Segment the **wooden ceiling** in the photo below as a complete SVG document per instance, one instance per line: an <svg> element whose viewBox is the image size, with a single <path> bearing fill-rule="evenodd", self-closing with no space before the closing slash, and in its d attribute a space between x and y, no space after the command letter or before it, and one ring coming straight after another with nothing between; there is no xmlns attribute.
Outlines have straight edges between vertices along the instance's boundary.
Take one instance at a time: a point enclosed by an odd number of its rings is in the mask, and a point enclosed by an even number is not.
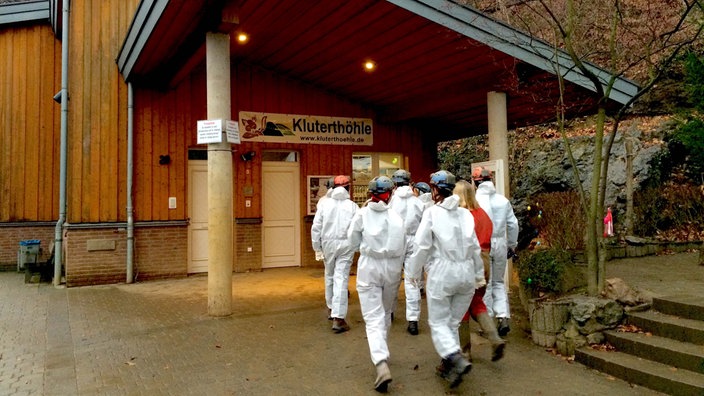
<svg viewBox="0 0 704 396"><path fill-rule="evenodd" d="M558 94L557 77L491 45L469 37L449 23L441 24L397 5L404 0L170 0L143 0L135 18L152 16L152 34L128 35L118 62L126 79L137 83L166 86L176 84L180 79L205 62L205 32L215 30L231 33L231 54L233 61L253 64L310 84L376 110L380 122L418 122L436 130L438 141L487 133L486 96L489 91L507 92L509 129L554 120ZM569 102L577 104L569 109L573 116L593 108L593 93L575 84L568 84ZM249 34L249 41L242 46L235 38L241 32ZM371 72L365 71L363 65L369 59L378 66ZM126 53L133 43L140 44L139 55ZM439 1L452 7L460 7L451 2ZM428 0L406 3L433 3Z"/></svg>

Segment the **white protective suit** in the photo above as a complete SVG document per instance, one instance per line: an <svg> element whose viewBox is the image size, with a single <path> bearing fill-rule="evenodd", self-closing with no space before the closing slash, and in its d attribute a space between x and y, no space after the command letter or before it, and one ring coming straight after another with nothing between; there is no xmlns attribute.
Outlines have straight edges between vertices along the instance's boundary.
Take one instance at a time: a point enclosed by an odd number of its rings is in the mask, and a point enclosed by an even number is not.
<svg viewBox="0 0 704 396"><path fill-rule="evenodd" d="M389 207L401 216L404 221L406 244L406 250L404 259L404 263L407 263L413 251L413 240L424 210L424 204L413 193L411 186L401 186L395 190L389 203ZM421 307L421 297L420 288L410 281L410 278L407 273L404 279L404 283L406 302L406 317L407 321L418 321L420 317Z"/></svg>
<svg viewBox="0 0 704 396"><path fill-rule="evenodd" d="M345 319L348 308L348 289L349 275L354 253L347 237L347 230L353 217L359 209L357 205L349 199L349 192L343 187L336 187L329 198L321 201L318 206L311 229L312 248L317 252L322 251L324 256L325 276L325 297L327 306L331 311L331 317Z"/></svg>
<svg viewBox="0 0 704 396"><path fill-rule="evenodd" d="M432 341L437 352L443 359L460 350L458 328L461 320L468 308L474 293L475 285L484 283L484 270L480 254L481 250L474 229L474 219L467 209L459 207L459 196L452 195L425 210L414 240L416 249L409 261L407 271L416 282L420 279L424 264L427 262L426 296L428 308L428 320L431 330Z"/></svg>
<svg viewBox="0 0 704 396"><path fill-rule="evenodd" d="M517 245L517 241L519 230L518 222L509 200L502 195L497 193L492 181L483 181L477 189L476 198L480 206L491 218L493 225L493 231L491 241L491 250L490 254L491 260L489 279L484 297L484 301L490 316L500 318L510 318L510 312L506 287L504 277L507 265L507 253L509 248L514 249Z"/></svg>
<svg viewBox="0 0 704 396"><path fill-rule="evenodd" d="M399 215L383 202L370 202L355 215L348 231L348 238L353 249L361 251L357 266L357 281L356 285L366 329L371 358L374 365L389 358L387 340L388 330L391 324L391 310L396 298L401 279L405 249L405 239L403 221Z"/></svg>

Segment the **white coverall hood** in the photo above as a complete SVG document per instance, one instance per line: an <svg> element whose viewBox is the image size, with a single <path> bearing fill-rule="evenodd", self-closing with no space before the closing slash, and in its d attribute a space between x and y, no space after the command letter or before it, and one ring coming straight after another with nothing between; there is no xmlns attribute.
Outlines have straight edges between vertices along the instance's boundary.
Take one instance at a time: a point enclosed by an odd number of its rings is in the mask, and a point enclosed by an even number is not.
<svg viewBox="0 0 704 396"><path fill-rule="evenodd" d="M395 190L389 203L389 207L401 216L404 221L404 224L406 235L414 235L420 222L424 208L423 203L414 195L411 187L407 186L402 186Z"/></svg>
<svg viewBox="0 0 704 396"><path fill-rule="evenodd" d="M330 195L331 198L338 200L342 200L349 199L349 193L344 187L340 186L339 187L335 187Z"/></svg>

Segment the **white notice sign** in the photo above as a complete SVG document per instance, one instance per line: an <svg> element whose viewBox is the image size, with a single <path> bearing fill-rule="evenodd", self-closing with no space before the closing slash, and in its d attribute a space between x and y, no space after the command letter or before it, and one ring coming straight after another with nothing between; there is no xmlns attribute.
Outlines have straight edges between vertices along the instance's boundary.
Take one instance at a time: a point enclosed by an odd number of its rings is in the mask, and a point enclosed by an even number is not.
<svg viewBox="0 0 704 396"><path fill-rule="evenodd" d="M222 142L222 120L217 119L215 120L201 120L197 121L197 144L218 143Z"/></svg>
<svg viewBox="0 0 704 396"><path fill-rule="evenodd" d="M226 135L228 143L241 144L240 138L238 122L230 120L226 120L226 124L225 129L226 131Z"/></svg>

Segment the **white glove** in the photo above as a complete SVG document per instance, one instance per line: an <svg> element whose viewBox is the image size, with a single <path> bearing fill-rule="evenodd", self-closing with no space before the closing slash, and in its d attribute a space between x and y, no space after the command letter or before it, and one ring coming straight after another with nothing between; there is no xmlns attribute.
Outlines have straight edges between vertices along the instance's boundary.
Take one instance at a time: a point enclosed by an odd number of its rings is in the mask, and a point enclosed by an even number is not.
<svg viewBox="0 0 704 396"><path fill-rule="evenodd" d="M322 251L315 251L315 260L318 261L323 261L324 259L324 255Z"/></svg>

